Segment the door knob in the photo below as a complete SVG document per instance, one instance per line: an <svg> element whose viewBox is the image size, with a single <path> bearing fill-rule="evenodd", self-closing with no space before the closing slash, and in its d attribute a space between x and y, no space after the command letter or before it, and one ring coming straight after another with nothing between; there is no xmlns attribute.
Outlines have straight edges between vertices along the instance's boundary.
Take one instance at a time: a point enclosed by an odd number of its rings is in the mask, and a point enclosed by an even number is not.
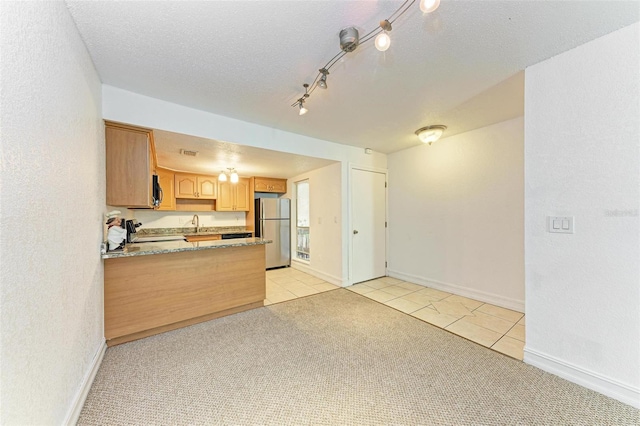
<svg viewBox="0 0 640 426"><path fill-rule="evenodd" d="M353 233L354 235L359 233L358 232L357 230L353 230Z"/></svg>

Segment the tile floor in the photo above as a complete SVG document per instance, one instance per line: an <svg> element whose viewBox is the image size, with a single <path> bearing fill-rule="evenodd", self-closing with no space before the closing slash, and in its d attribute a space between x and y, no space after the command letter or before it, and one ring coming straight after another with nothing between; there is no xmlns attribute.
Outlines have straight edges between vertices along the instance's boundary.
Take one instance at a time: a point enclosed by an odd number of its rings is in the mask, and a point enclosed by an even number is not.
<svg viewBox="0 0 640 426"><path fill-rule="evenodd" d="M341 288L323 280L292 268L284 268L278 269L268 270L266 274L266 296L265 305L277 303L334 289Z"/></svg>
<svg viewBox="0 0 640 426"><path fill-rule="evenodd" d="M490 304L389 277L384 277L354 285L347 289L379 302L482 345L522 361L525 338L525 319L524 314ZM293 268L285 268L267 271L266 299L265 306L334 289L339 287Z"/></svg>

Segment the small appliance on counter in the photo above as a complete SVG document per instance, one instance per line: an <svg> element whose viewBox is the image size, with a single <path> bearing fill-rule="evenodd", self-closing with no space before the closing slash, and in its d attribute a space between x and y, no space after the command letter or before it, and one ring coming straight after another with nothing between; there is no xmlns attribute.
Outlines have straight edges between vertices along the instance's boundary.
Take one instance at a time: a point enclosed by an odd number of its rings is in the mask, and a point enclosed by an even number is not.
<svg viewBox="0 0 640 426"><path fill-rule="evenodd" d="M114 210L105 214L107 230L106 236L107 242L107 250L110 251L121 249L123 249L125 244L127 232L125 225L125 220L119 216L121 212L116 210Z"/></svg>
<svg viewBox="0 0 640 426"><path fill-rule="evenodd" d="M132 234L136 234L136 228L141 227L142 223L136 221L136 219L132 219L134 220L126 220L126 228L127 234L126 239L127 243L131 243L133 238Z"/></svg>

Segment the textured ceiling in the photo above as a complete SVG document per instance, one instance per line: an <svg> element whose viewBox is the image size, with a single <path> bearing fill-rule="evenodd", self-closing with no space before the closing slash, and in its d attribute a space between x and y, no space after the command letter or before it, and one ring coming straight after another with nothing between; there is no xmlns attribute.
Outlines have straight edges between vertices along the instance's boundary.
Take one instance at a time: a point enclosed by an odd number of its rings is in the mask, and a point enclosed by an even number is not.
<svg viewBox="0 0 640 426"><path fill-rule="evenodd" d="M231 167L235 168L240 176L246 177L257 176L280 178L289 178L335 163L333 161L257 148L158 130L154 130L154 138L159 166L178 171L183 171L207 174L217 174ZM181 154L180 149L197 151L198 155L194 157Z"/></svg>
<svg viewBox="0 0 640 426"><path fill-rule="evenodd" d="M116 1L68 1L68 6L104 83L131 91L226 116L321 139L388 153L420 144L413 131L428 124L446 124L448 136L522 114L522 69L639 20L638 1L442 1L438 11L424 16L416 3L394 23L390 50L379 53L370 41L347 55L330 71L327 90L316 90L307 102L309 113L301 117L291 105L302 94L302 82L312 83L318 69L339 52L338 31L346 26L356 26L363 33L375 28L380 20L389 17L402 1L281 1L122 2Z"/></svg>

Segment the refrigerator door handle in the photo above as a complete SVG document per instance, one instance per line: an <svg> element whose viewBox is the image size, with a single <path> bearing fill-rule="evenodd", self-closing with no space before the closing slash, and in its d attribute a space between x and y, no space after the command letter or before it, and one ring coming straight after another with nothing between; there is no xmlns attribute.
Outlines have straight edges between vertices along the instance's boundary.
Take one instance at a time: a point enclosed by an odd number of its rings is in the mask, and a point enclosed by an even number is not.
<svg viewBox="0 0 640 426"><path fill-rule="evenodd" d="M260 235L263 240L264 238L264 220L260 220Z"/></svg>

